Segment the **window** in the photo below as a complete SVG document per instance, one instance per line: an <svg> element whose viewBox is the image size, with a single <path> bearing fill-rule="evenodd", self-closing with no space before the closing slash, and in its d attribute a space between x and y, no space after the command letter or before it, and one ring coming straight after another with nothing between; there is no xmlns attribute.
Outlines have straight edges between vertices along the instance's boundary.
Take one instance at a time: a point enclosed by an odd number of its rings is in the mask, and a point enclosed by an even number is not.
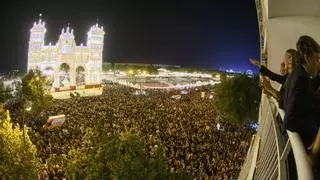
<svg viewBox="0 0 320 180"><path fill-rule="evenodd" d="M63 46L62 49L62 53L70 53L71 51L71 46Z"/></svg>

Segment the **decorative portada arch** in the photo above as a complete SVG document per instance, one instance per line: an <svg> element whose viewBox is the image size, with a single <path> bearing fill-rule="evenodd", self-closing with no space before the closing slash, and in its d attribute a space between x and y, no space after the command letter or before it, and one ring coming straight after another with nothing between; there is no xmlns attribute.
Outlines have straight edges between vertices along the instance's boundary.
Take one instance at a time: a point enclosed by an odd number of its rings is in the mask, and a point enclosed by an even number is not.
<svg viewBox="0 0 320 180"><path fill-rule="evenodd" d="M71 77L70 69L70 65L69 64L64 62L65 63L60 64L59 69L58 76L59 74L59 87L62 89L68 89L71 85L70 86L71 82L71 81L73 77Z"/></svg>
<svg viewBox="0 0 320 180"><path fill-rule="evenodd" d="M39 21L34 23L32 29L31 27L28 54L28 71L34 69L38 69L51 78L54 91L71 90L84 87L88 88L93 87L97 87L101 85L102 59L103 52L104 38L105 33L102 26L96 25L92 26L88 32L88 40L86 45L82 44L76 45L73 29L67 28L62 29L59 39L55 45L51 44L45 45L44 41L46 32L45 23L40 18Z"/></svg>
<svg viewBox="0 0 320 180"><path fill-rule="evenodd" d="M78 66L76 69L76 73L75 78L76 84L77 86L81 86L85 85L85 81L86 71L84 67L82 66Z"/></svg>
<svg viewBox="0 0 320 180"><path fill-rule="evenodd" d="M43 74L48 77L47 78L47 79L51 85L54 83L55 74L56 72L55 68L51 66L48 66L44 68Z"/></svg>

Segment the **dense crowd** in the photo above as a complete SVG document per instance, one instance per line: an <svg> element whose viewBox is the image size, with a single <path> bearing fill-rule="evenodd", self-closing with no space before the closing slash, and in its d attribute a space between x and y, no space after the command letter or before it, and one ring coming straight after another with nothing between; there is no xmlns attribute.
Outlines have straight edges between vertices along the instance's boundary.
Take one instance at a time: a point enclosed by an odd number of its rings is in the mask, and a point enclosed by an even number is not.
<svg viewBox="0 0 320 180"><path fill-rule="evenodd" d="M135 95L135 90L122 86L109 84L105 86L102 96L88 97L77 97L65 100L54 100L54 104L39 115L45 117L61 114L66 114L66 123L64 127L53 131L36 132L32 138L38 150L38 155L44 164L50 154L68 154L69 150L81 146L83 137L87 128L99 125L104 128L108 129L111 133L120 133L126 131L138 134L144 141L150 157L155 156L154 152L159 148L164 151L170 171L174 171L183 169L191 173L193 177L209 177L209 179L236 179L243 163L249 146L249 142L254 131L245 126L235 125L227 122L218 115L214 108L214 101L210 98L201 98L201 92L205 91L207 96L211 92L211 88L189 90L189 93L181 96L181 99L173 99L172 96L180 93L178 91L153 90L147 91L145 95ZM43 172L49 177L63 177L63 170L57 166L48 168Z"/></svg>

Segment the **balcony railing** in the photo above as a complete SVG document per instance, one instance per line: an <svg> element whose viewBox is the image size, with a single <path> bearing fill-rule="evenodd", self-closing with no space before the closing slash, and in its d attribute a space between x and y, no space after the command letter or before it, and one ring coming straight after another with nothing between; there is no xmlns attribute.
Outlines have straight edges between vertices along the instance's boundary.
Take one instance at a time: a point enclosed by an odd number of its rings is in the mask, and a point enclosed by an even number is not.
<svg viewBox="0 0 320 180"><path fill-rule="evenodd" d="M275 99L271 99L267 98L263 95L261 103L259 119L259 128L257 133L253 136L250 147L248 151L247 156L238 178L240 180L250 180L254 179L261 180L272 180L276 179L281 180L285 180L289 179L288 159L288 155L292 149L293 153L298 179L307 180L312 180L313 176L311 168L308 162L308 157L302 142L298 134L294 132L286 131L289 138L284 138L281 127L284 116L284 111L278 108L278 104Z"/></svg>

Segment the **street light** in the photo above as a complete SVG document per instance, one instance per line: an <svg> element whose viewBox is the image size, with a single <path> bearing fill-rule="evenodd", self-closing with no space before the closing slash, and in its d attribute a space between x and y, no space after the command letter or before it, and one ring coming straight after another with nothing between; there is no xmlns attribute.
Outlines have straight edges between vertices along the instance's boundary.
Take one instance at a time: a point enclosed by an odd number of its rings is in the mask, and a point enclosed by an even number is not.
<svg viewBox="0 0 320 180"><path fill-rule="evenodd" d="M27 101L23 101L25 100L23 96L22 95L23 109L23 115L22 119L23 127L22 125L23 129L23 134L24 148L25 150L25 111L31 111L32 105L32 103L31 102L26 100Z"/></svg>
<svg viewBox="0 0 320 180"><path fill-rule="evenodd" d="M132 75L133 74L133 70L131 68L128 72L129 75Z"/></svg>
<svg viewBox="0 0 320 180"><path fill-rule="evenodd" d="M39 90L39 86L40 74L36 73L35 74L35 78L36 82L37 92Z"/></svg>
<svg viewBox="0 0 320 180"><path fill-rule="evenodd" d="M31 111L32 107L31 109L31 105L30 107L26 107L25 110L27 111Z"/></svg>

